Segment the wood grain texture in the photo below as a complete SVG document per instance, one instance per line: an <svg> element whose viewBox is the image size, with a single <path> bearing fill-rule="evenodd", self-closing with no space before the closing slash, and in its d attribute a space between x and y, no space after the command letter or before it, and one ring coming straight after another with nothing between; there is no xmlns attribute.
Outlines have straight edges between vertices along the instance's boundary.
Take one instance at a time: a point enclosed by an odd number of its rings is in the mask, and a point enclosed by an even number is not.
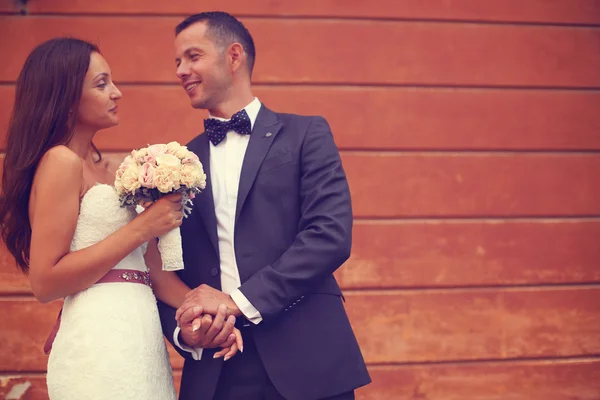
<svg viewBox="0 0 600 400"><path fill-rule="evenodd" d="M361 221L355 222L353 233L353 245L351 257L335 274L343 288L373 288L432 287L559 284L590 282L600 282L600 247L597 242L600 235L600 220L571 221L452 221Z"/></svg>
<svg viewBox="0 0 600 400"><path fill-rule="evenodd" d="M419 399L442 400L597 400L600 396L600 362L597 358L589 360L576 360L558 361L455 364L414 366L371 367L370 371L373 381L371 385L357 391L357 400L414 400Z"/></svg>
<svg viewBox="0 0 600 400"><path fill-rule="evenodd" d="M48 335L55 323L58 312L62 305L62 301L57 301L47 304L42 304L32 298L10 299L2 298L0 302L0 313L3 323L3 327L0 331L0 371L46 371L47 357L43 351L43 346Z"/></svg>
<svg viewBox="0 0 600 400"><path fill-rule="evenodd" d="M596 357L586 360L532 361L519 362L450 364L417 366L370 366L369 371L373 380L372 384L358 390L356 394L357 400L413 400L418 399L441 400L585 400L597 400L600 393L600 362ZM20 400L47 400L44 374L24 374L5 376L0 375L0 395L6 395L16 385L31 384ZM175 385L179 386L181 372L177 369L174 373Z"/></svg>
<svg viewBox="0 0 600 400"><path fill-rule="evenodd" d="M600 154L533 154L526 156L522 154L431 154L361 153L343 153L342 159L349 181L355 215L361 217L442 217L446 216L465 217L490 216L587 216L600 214L600 161Z"/></svg>
<svg viewBox="0 0 600 400"><path fill-rule="evenodd" d="M15 260L6 249L3 243L0 246L0 295L9 294L7 295L16 294L30 294L31 292L29 282L27 277L17 269Z"/></svg>
<svg viewBox="0 0 600 400"><path fill-rule="evenodd" d="M117 0L108 0L100 2L92 2L85 0L53 0L52 2L42 1L32 1L28 8L29 13L51 13L148 14L172 14L185 15L197 12L212 10L225 10L236 15L287 17L291 16L359 18L464 20L481 21L536 22L595 24L600 23L600 5L595 0L529 0L525 2L518 0L507 0L500 2L492 0L472 0L452 1L436 0L424 2L417 0L379 0L375 2L356 1L349 4L333 0L309 0L301 2L293 2L282 0L258 0L251 3L241 0L203 0L200 8L195 0L183 0L171 2L163 2L139 0L130 0L124 3Z"/></svg>
<svg viewBox="0 0 600 400"><path fill-rule="evenodd" d="M525 289L495 290L465 290L354 293L347 295L346 307L365 358L370 363L417 362L569 356L580 356L600 353L600 314L597 307L600 302L600 287L589 288Z"/></svg>
<svg viewBox="0 0 600 400"><path fill-rule="evenodd" d="M385 21L374 24L368 21L336 20L274 19L259 18L246 21L257 45L257 63L254 76L255 83L314 83L398 85L513 86L538 87L600 87L600 28L488 25ZM0 43L0 54L12 54L0 63L0 81L14 81L27 55L36 44L51 37L63 35L75 35L98 43L115 73L115 80L123 82L175 82L173 46L173 29L181 18L169 17L28 17L0 16L0 37L13 38ZM123 36L136 45L123 45ZM357 49L357 43L368 43Z"/></svg>
<svg viewBox="0 0 600 400"><path fill-rule="evenodd" d="M368 363L422 362L435 361L506 359L522 358L582 356L600 353L600 314L597 306L600 301L600 287L580 288L566 287L541 289L408 291L348 293L346 307L365 358ZM1 300L0 319L6 323L0 333L0 370L17 371L45 371L46 358L41 349L47 335L54 323L60 303L42 305L34 300L5 300ZM171 351L173 364L179 369L182 365L180 357Z"/></svg>
<svg viewBox="0 0 600 400"><path fill-rule="evenodd" d="M27 400L48 400L48 396L46 384L45 375L40 373L34 374L21 373L13 374L8 374L0 373L0 395L2 399Z"/></svg>
<svg viewBox="0 0 600 400"><path fill-rule="evenodd" d="M0 0L0 13L16 13L18 10L18 8L13 0Z"/></svg>
<svg viewBox="0 0 600 400"><path fill-rule="evenodd" d="M600 235L600 220L544 220L514 221L409 220L392 222L380 221L359 221L354 223L352 256L336 273L338 281L344 289L375 288L401 288L471 286L566 284L589 282L600 283L600 247L597 242ZM27 278L16 269L13 260L3 248L0 252L0 294L31 294Z"/></svg>
<svg viewBox="0 0 600 400"><path fill-rule="evenodd" d="M590 91L506 90L472 89L440 89L316 86L271 86L257 85L254 91L263 104L276 111L308 115L323 115L330 124L338 146L342 149L434 150L600 150L600 92ZM208 114L191 108L187 97L180 86L152 86L120 85L123 97L119 102L121 123L117 127L99 132L95 140L102 149L128 151L146 144L177 140L184 144L203 130L203 120ZM0 146L4 145L4 137L14 99L14 86L0 86Z"/></svg>
<svg viewBox="0 0 600 400"><path fill-rule="evenodd" d="M349 180L354 216L359 218L486 217L587 217L600 215L600 161L600 153L567 154L457 153L386 153L342 152L342 162Z"/></svg>
<svg viewBox="0 0 600 400"><path fill-rule="evenodd" d="M4 297L0 299L0 315L3 319L4 326L0 332L0 371L46 371L47 357L43 352L43 346L48 335L55 323L58 312L62 305L62 301L58 300L47 304L42 304L33 298L26 297L13 299ZM182 359L168 343L168 348L174 367L180 369L183 365Z"/></svg>
<svg viewBox="0 0 600 400"><path fill-rule="evenodd" d="M125 97L120 102L121 126L97 133L96 142L105 152L121 152L150 143L189 140L201 130L205 113L193 111L174 74L173 29L186 15L206 9L223 9L241 17L255 38L258 53L254 79L256 96L274 111L324 116L330 122L349 179L355 216L352 256L336 274L347 298L346 307L374 382L356 393L358 400L600 400L600 160L600 0L384 0L365 2L260 0L150 1L30 0L21 16L16 0L0 0L0 55L0 89L0 140L3 144L14 93L14 82L28 52L43 40L60 35L75 35L99 44ZM28 280L16 270L4 247L0 250L0 398L47 399L44 374L47 359L40 349L56 317L60 302L44 305L31 298ZM183 361L168 345L178 385Z"/></svg>

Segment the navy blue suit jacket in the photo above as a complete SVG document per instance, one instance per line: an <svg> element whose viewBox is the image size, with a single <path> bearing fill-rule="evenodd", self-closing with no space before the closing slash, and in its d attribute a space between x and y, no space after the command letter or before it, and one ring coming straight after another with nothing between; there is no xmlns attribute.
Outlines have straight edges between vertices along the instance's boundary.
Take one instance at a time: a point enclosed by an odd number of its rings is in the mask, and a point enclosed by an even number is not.
<svg viewBox="0 0 600 400"><path fill-rule="evenodd" d="M273 384L284 397L291 400L319 399L350 391L371 382L365 364L342 303L343 295L332 273L349 258L351 247L352 213L350 195L344 170L328 124L323 118L274 113L263 105L257 117L242 166L235 219L235 253L242 284L240 290L260 313L264 321L242 333L253 335L259 355ZM220 290L220 267L215 210L210 179L209 143L206 134L200 134L188 144L188 148L199 156L207 175L207 189L196 197L193 213L184 222L181 228L185 269L177 273L192 288L204 283ZM211 358L215 351L206 349L201 361L194 361L188 353L180 352L186 358L181 385L180 400L209 400L214 393L223 361ZM174 310L163 304L159 304L165 334L170 341L175 327Z"/></svg>

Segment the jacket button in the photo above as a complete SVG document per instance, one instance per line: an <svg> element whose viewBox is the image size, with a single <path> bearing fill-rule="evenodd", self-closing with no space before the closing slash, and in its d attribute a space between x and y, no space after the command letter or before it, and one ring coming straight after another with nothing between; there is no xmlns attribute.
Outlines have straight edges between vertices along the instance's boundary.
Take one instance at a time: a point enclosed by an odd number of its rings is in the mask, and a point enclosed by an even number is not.
<svg viewBox="0 0 600 400"><path fill-rule="evenodd" d="M212 268L211 273L212 276L217 276L219 273L219 269L217 268Z"/></svg>

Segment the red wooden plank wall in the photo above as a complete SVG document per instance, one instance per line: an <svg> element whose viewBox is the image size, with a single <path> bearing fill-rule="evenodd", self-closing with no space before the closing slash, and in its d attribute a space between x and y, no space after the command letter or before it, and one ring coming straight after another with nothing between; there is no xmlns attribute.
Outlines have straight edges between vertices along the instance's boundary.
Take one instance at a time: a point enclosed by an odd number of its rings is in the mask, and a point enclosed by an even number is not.
<svg viewBox="0 0 600 400"><path fill-rule="evenodd" d="M239 16L254 34L258 51L255 81L257 96L274 110L323 115L330 121L349 177L356 216L352 257L337 275L348 296L346 305L375 382L358 393L359 400L441 399L532 400L600 399L600 0L377 0L373 1L187 0L165 2L157 0L29 0L24 7L14 0L0 0L0 133L4 135L14 95L14 80L28 52L38 43L56 35L75 35L99 43L123 92L121 126L99 135L96 141L105 152L121 152L148 143L170 140L188 141L200 130L204 113L194 112L176 81L172 51L173 27L187 14L220 8ZM17 272L5 251L0 254L0 395L28 388L16 399L45 399L44 370L47 361L40 348L60 304L39 305L31 296L27 281ZM173 354L177 380L182 362Z"/></svg>

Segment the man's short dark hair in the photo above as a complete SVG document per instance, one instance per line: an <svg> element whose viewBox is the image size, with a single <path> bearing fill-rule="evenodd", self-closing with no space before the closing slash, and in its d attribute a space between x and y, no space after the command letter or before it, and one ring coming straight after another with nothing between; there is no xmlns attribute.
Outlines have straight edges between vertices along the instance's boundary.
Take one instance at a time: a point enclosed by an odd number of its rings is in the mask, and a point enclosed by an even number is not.
<svg viewBox="0 0 600 400"><path fill-rule="evenodd" d="M251 76L255 60L255 46L252 36L243 24L233 16L225 12L216 11L214 12L205 12L192 15L188 17L175 28L176 35L178 35L184 30L194 23L201 22L206 23L207 27L207 34L215 43L220 50L223 50L233 43L240 43L247 54L247 64Z"/></svg>

